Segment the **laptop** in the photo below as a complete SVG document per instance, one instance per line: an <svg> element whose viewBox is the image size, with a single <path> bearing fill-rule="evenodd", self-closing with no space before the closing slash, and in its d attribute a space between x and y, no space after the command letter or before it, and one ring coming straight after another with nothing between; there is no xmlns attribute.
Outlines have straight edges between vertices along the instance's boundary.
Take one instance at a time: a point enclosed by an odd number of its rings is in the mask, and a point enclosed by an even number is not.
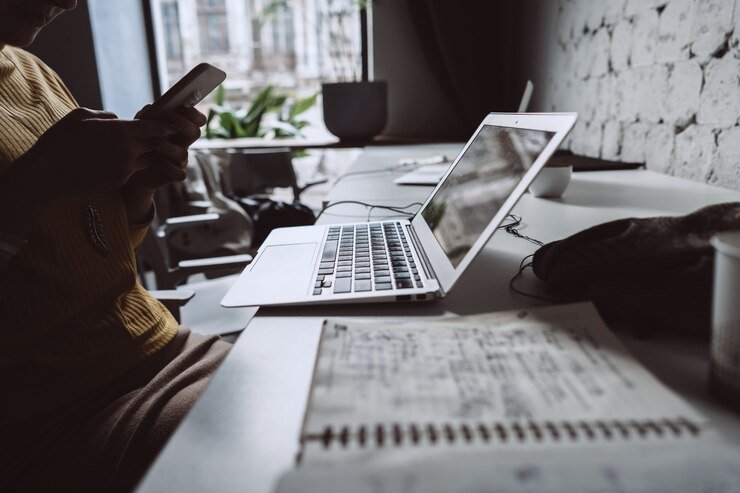
<svg viewBox="0 0 740 493"><path fill-rule="evenodd" d="M395 185L423 185L432 186L437 185L444 176L451 163L446 156L435 156L435 157L418 160L411 160L423 165L393 180ZM522 113L526 112L533 94L534 86L531 80L528 80L521 100L517 112ZM424 162L427 159L440 160L434 163Z"/></svg>
<svg viewBox="0 0 740 493"><path fill-rule="evenodd" d="M259 249L253 261L244 271L222 301L224 307L432 300L444 297L488 241L573 126L577 118L575 113L526 114L518 113L491 113L484 119L420 209L411 219L378 221L282 228L273 230Z"/></svg>

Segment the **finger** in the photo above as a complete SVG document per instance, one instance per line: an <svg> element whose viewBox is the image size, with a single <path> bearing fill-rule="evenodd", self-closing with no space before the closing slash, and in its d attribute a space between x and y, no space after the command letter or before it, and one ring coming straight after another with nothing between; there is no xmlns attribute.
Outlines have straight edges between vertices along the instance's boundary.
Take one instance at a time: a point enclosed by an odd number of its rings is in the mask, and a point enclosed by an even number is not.
<svg viewBox="0 0 740 493"><path fill-rule="evenodd" d="M155 148L156 152L165 159L183 169L187 164L188 156L188 152L186 147L180 146L165 140L161 140Z"/></svg>
<svg viewBox="0 0 740 493"><path fill-rule="evenodd" d="M170 182L180 181L184 181L187 177L187 173L185 169L178 167L169 165L165 167L165 173L168 178Z"/></svg>
<svg viewBox="0 0 740 493"><path fill-rule="evenodd" d="M78 108L69 113L68 117L78 120L85 120L94 119L107 120L118 119L117 115L111 112L104 111L100 110L94 110L86 108Z"/></svg>
<svg viewBox="0 0 740 493"><path fill-rule="evenodd" d="M146 104L142 109L137 112L134 118L136 119L140 119L143 114L153 105L150 104Z"/></svg>
<svg viewBox="0 0 740 493"><path fill-rule="evenodd" d="M141 172L146 174L145 179L153 188L159 188L173 182L186 180L187 176L187 172L183 169L173 165L159 163L143 172Z"/></svg>
<svg viewBox="0 0 740 493"><path fill-rule="evenodd" d="M132 136L139 141L151 141L156 142L156 140L164 138L175 133L169 126L162 122L153 120L145 120L120 120L119 122L132 133Z"/></svg>
<svg viewBox="0 0 740 493"><path fill-rule="evenodd" d="M207 123L207 119L206 115L197 110L195 107L181 107L175 112L188 120L199 127L203 126Z"/></svg>
<svg viewBox="0 0 740 493"><path fill-rule="evenodd" d="M179 135L183 137L190 143L191 143L198 139L201 135L200 128L189 119L177 113L172 113L166 117L163 121L179 134Z"/></svg>

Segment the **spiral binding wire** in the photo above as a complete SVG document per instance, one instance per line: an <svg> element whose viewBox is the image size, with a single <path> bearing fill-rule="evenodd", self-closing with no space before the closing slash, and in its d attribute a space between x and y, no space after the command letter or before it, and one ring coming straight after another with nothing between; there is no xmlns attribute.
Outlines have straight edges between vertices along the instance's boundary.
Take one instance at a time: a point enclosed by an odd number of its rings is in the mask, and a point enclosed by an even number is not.
<svg viewBox="0 0 740 493"><path fill-rule="evenodd" d="M320 441L325 448L336 446L346 447L353 445L361 448L413 446L424 444L433 446L458 443L499 445L523 443L556 442L581 442L627 440L642 440L654 438L678 438L696 436L700 434L700 427L688 419L682 417L675 419L667 419L638 421L600 420L593 421L561 422L547 421L539 423L534 421L481 423L471 424L420 424L363 425L354 430L347 426L336 429L327 426L321 434L310 435L305 439Z"/></svg>

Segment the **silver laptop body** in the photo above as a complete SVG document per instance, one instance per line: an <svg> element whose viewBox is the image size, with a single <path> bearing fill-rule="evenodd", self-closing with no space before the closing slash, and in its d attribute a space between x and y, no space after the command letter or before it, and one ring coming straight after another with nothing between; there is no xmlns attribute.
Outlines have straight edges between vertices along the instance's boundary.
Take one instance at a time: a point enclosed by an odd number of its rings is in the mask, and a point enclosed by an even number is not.
<svg viewBox="0 0 740 493"><path fill-rule="evenodd" d="M224 307L427 300L444 297L493 234L575 123L577 115L573 113L543 114L491 113L484 119L417 214L410 220L376 221L274 229L259 249L255 257L222 301Z"/></svg>

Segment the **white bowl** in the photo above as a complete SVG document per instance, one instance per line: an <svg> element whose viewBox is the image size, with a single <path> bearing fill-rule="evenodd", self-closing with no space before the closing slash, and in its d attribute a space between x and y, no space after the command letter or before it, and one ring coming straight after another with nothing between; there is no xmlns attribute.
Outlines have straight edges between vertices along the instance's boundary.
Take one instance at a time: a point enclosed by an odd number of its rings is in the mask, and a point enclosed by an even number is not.
<svg viewBox="0 0 740 493"><path fill-rule="evenodd" d="M570 183L573 167L571 166L545 166L538 174L529 187L530 193L536 197L541 197L558 198L564 193Z"/></svg>

